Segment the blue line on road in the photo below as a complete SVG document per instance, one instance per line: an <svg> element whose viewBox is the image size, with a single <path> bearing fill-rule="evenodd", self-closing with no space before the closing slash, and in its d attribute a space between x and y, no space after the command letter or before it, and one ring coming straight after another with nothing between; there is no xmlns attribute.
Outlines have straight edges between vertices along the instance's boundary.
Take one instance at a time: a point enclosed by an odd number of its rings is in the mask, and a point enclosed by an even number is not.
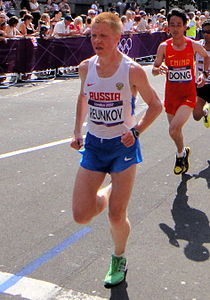
<svg viewBox="0 0 210 300"><path fill-rule="evenodd" d="M86 227L81 230L75 233L55 247L50 250L38 258L36 259L26 266L20 271L6 280L6 281L0 284L0 295L4 292L9 288L17 283L22 278L28 275L34 271L38 268L43 264L57 255L71 245L84 236L92 230L91 227Z"/></svg>

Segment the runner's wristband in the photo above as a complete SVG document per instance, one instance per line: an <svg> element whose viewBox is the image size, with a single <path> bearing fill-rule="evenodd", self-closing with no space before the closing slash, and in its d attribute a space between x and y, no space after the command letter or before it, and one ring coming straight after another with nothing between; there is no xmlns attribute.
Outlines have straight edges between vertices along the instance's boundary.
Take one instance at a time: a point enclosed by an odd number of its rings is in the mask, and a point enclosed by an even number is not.
<svg viewBox="0 0 210 300"><path fill-rule="evenodd" d="M139 139L138 138L140 134L140 132L135 128L131 128L132 133L135 139Z"/></svg>
<svg viewBox="0 0 210 300"><path fill-rule="evenodd" d="M203 76L204 74L205 78L208 78L208 72L207 71L203 71Z"/></svg>

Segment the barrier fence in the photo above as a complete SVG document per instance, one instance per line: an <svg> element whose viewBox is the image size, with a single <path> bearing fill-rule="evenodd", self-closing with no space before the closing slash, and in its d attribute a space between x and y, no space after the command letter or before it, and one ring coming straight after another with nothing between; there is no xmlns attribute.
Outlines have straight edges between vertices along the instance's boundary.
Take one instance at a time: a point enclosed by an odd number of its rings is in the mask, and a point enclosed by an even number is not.
<svg viewBox="0 0 210 300"><path fill-rule="evenodd" d="M46 40L38 38L8 39L6 43L3 41L0 42L0 76L10 73L24 74L31 73L35 71L42 71L54 69L78 66L81 61L93 55L94 53L91 43L90 37L85 37L76 37L57 39L52 39ZM167 34L164 32L147 33L128 35L122 35L119 45L119 48L122 52L135 59L155 55L159 44L163 41L168 38Z"/></svg>

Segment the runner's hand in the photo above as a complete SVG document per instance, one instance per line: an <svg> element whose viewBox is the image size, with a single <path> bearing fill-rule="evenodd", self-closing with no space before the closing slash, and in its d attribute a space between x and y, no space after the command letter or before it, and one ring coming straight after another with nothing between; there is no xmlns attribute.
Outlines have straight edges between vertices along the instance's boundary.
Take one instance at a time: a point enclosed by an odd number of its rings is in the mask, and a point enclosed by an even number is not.
<svg viewBox="0 0 210 300"><path fill-rule="evenodd" d="M125 145L123 146L130 147L135 143L135 139L133 135L132 131L128 130L130 131L128 131L124 133L123 134L121 137L121 142Z"/></svg>
<svg viewBox="0 0 210 300"><path fill-rule="evenodd" d="M75 148L73 149L79 150L83 145L83 138L81 137L73 137L71 142L70 143L70 147Z"/></svg>
<svg viewBox="0 0 210 300"><path fill-rule="evenodd" d="M200 88L204 86L206 81L206 77L202 74L198 77L197 86L199 88Z"/></svg>
<svg viewBox="0 0 210 300"><path fill-rule="evenodd" d="M168 67L164 65L161 65L159 68L159 74L164 75L162 74L167 74L168 70Z"/></svg>

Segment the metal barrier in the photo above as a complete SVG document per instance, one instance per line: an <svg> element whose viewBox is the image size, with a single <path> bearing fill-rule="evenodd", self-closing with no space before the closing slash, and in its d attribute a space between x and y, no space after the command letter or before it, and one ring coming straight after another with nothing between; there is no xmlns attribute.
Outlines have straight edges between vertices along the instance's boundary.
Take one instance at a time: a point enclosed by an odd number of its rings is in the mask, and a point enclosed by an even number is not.
<svg viewBox="0 0 210 300"><path fill-rule="evenodd" d="M86 59L94 54L90 38L88 37L76 37L72 38L54 39L45 40L38 38L12 39L8 39L7 43L1 43L0 52L0 75L3 79L0 82L0 87L9 85L13 85L13 81L6 81L5 83L4 77L12 73L18 73L17 80L22 81L40 81L51 80L57 77L67 77L78 78L78 66L82 60ZM142 64L148 64L153 61L158 47L161 42L168 38L167 34L164 32L156 32L152 34L145 33L130 35L122 35L119 45L119 49L130 57Z"/></svg>
<svg viewBox="0 0 210 300"><path fill-rule="evenodd" d="M0 89L7 88L16 84L18 80L18 75L17 73L13 73L11 74L10 73L6 74L0 75Z"/></svg>
<svg viewBox="0 0 210 300"><path fill-rule="evenodd" d="M35 71L27 73L20 73L19 76L18 81L25 82L40 82L48 80L54 80L56 77L56 73L57 73L56 69L45 69L47 70Z"/></svg>

